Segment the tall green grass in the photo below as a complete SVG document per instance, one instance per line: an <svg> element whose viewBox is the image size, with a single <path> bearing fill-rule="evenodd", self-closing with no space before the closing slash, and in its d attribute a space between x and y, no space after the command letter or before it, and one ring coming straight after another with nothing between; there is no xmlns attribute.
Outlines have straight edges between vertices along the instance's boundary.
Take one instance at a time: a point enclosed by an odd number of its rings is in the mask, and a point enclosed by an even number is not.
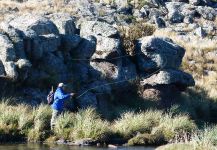
<svg viewBox="0 0 217 150"><path fill-rule="evenodd" d="M190 139L184 139L181 141L169 144L165 146L160 146L162 147L157 148L157 150L213 150L217 149L217 136L216 138L217 130L217 126L212 126L214 127L205 127L205 129L196 131L192 134Z"/></svg>
<svg viewBox="0 0 217 150"><path fill-rule="evenodd" d="M108 134L110 134L109 123L106 121L101 119L99 115L100 114L97 114L95 110L91 108L89 108L85 110L81 110L77 113L75 115L73 129L70 134L70 136L72 140L74 139L89 138L98 140L105 139Z"/></svg>
<svg viewBox="0 0 217 150"><path fill-rule="evenodd" d="M53 132L50 131L50 122L52 111L49 105L40 105L37 107L33 108L26 105L12 105L8 102L0 102L0 140L4 142L4 138L13 141L20 139L34 142L43 141L50 137L56 137L53 139L58 139L63 138L72 141L82 139L91 139L101 141L107 141L111 138L121 138L127 140L129 140L132 145L139 144L158 144L164 141L168 142L173 141L178 137L183 137L186 133L192 137L186 140L191 139L190 145L210 146L208 145L214 146L217 144L217 140L216 136L217 132L217 127L209 128L199 132L195 123L186 115L174 115L171 113L167 113L157 110L150 110L143 112L128 112L124 113L118 118L110 122L103 120L97 111L92 108L82 109L75 113L66 112L57 118L56 125Z"/></svg>
<svg viewBox="0 0 217 150"><path fill-rule="evenodd" d="M138 132L145 132L150 133L153 127L157 126L159 123L160 118L161 118L163 113L160 111L147 111L145 112L137 113L131 112L127 112L122 115L120 119L115 120L114 125L114 132L116 132L125 138L128 138L133 136Z"/></svg>
<svg viewBox="0 0 217 150"><path fill-rule="evenodd" d="M193 120L189 120L191 119L186 115L179 115L173 116L172 114L168 113L163 115L159 122L159 126L155 127L152 132L153 133L159 132L163 134L167 141L169 141L174 138L182 136L184 133L188 133L190 134L194 132L197 128L197 127Z"/></svg>

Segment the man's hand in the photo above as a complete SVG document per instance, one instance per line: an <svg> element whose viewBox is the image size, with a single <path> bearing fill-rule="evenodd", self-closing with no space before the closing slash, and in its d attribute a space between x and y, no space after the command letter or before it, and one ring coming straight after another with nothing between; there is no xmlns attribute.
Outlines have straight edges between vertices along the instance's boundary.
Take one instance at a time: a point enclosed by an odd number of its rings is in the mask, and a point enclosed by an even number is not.
<svg viewBox="0 0 217 150"><path fill-rule="evenodd" d="M70 93L70 96L73 97L75 96L75 93Z"/></svg>

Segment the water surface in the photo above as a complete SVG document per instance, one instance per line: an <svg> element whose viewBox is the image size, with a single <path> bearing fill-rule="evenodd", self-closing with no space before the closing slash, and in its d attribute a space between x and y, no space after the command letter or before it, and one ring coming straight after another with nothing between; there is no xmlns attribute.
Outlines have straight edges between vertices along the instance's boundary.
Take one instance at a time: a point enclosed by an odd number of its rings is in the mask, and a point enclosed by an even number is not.
<svg viewBox="0 0 217 150"><path fill-rule="evenodd" d="M0 150L110 150L115 148L108 148L92 147L79 147L75 146L59 145L53 145L37 144L4 144L0 145ZM154 148L150 147L119 147L116 149L121 150L154 150Z"/></svg>

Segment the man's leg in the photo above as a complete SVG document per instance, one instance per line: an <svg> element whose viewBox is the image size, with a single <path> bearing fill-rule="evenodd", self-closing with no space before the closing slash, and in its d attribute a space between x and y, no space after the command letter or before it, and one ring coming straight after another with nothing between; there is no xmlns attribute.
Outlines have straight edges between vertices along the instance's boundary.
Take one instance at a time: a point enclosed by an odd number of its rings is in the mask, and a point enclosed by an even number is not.
<svg viewBox="0 0 217 150"><path fill-rule="evenodd" d="M53 130L56 122L57 117L61 114L61 112L57 110L53 109L51 121L51 130Z"/></svg>

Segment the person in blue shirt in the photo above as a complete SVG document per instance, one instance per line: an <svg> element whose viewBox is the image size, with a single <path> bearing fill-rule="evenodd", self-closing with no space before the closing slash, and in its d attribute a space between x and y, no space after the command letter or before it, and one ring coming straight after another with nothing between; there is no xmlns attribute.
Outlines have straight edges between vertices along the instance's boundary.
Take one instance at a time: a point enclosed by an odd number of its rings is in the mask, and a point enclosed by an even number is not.
<svg viewBox="0 0 217 150"><path fill-rule="evenodd" d="M54 94L54 100L52 106L51 104L52 112L51 125L51 129L52 131L55 125L55 122L58 116L62 113L64 107L64 103L67 99L68 100L76 94L72 93L66 93L66 85L63 83L59 83L57 88Z"/></svg>

